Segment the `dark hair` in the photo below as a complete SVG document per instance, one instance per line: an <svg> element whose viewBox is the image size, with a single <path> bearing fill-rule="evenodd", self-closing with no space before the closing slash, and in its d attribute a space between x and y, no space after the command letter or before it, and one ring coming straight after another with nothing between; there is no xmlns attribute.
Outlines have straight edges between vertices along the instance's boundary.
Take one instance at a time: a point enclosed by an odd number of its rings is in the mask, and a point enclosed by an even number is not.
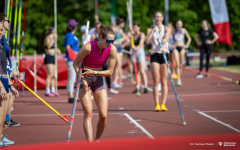
<svg viewBox="0 0 240 150"><path fill-rule="evenodd" d="M122 24L120 23L125 23L124 19L123 19L119 17L117 18L116 19L117 26L118 25Z"/></svg>
<svg viewBox="0 0 240 150"><path fill-rule="evenodd" d="M140 26L138 22L134 22L133 24L134 25L132 26L137 25L139 28Z"/></svg>
<svg viewBox="0 0 240 150"><path fill-rule="evenodd" d="M5 20L6 15L4 13L0 13L0 21L1 23L4 19Z"/></svg>
<svg viewBox="0 0 240 150"><path fill-rule="evenodd" d="M201 21L204 22L205 21L206 22L209 29L211 29L211 27L210 23L206 20Z"/></svg>
<svg viewBox="0 0 240 150"><path fill-rule="evenodd" d="M96 22L98 23L95 23L94 27L96 28L97 26L103 24L100 22Z"/></svg>
<svg viewBox="0 0 240 150"><path fill-rule="evenodd" d="M100 27L100 29L99 36L106 37L107 37L108 34L112 34L115 35L115 33L111 27L105 26L101 24Z"/></svg>
<svg viewBox="0 0 240 150"><path fill-rule="evenodd" d="M54 32L55 30L55 28L53 27L49 27L46 35L47 36Z"/></svg>
<svg viewBox="0 0 240 150"><path fill-rule="evenodd" d="M162 11L158 10L156 12L155 10L155 14L154 12L153 19L157 13L158 13L162 14L163 17L163 14Z"/></svg>
<svg viewBox="0 0 240 150"><path fill-rule="evenodd" d="M66 29L66 33L71 32L75 29L77 29L77 27L75 26L68 25Z"/></svg>

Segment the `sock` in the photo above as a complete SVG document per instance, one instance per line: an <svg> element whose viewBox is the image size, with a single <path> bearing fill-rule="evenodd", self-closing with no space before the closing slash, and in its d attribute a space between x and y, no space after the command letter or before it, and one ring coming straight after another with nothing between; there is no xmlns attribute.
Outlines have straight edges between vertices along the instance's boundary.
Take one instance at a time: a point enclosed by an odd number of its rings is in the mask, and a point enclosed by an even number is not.
<svg viewBox="0 0 240 150"><path fill-rule="evenodd" d="M55 93L55 87L51 87L51 93Z"/></svg>
<svg viewBox="0 0 240 150"><path fill-rule="evenodd" d="M10 114L6 114L6 117L5 122L9 120L10 118Z"/></svg>
<svg viewBox="0 0 240 150"><path fill-rule="evenodd" d="M46 88L46 94L50 93L50 88Z"/></svg>

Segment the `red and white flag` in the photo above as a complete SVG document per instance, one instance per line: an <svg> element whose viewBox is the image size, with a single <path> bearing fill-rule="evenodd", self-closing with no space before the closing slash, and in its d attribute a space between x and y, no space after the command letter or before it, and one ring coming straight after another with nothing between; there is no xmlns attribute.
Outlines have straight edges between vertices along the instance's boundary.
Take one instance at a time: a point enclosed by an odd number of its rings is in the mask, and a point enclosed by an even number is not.
<svg viewBox="0 0 240 150"><path fill-rule="evenodd" d="M225 0L209 0L209 2L211 13L212 19L214 26L215 31L219 36L219 38L217 42L225 43L229 45L232 45L231 33L230 29L229 18L227 9L226 2Z"/></svg>

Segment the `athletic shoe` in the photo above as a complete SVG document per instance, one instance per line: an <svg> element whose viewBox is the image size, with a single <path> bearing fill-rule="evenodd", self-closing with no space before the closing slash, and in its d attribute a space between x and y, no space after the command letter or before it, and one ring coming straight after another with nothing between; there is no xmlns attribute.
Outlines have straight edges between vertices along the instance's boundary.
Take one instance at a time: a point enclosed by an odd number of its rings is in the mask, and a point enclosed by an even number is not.
<svg viewBox="0 0 240 150"><path fill-rule="evenodd" d="M161 83L159 83L158 86L158 91L161 91Z"/></svg>
<svg viewBox="0 0 240 150"><path fill-rule="evenodd" d="M172 74L172 78L174 79L178 79L178 76L176 74Z"/></svg>
<svg viewBox="0 0 240 150"><path fill-rule="evenodd" d="M147 94L148 93L148 89L146 88L144 88L144 94Z"/></svg>
<svg viewBox="0 0 240 150"><path fill-rule="evenodd" d="M123 86L123 82L118 82L118 84L122 87Z"/></svg>
<svg viewBox="0 0 240 150"><path fill-rule="evenodd" d="M194 77L197 78L203 78L203 75L199 73Z"/></svg>
<svg viewBox="0 0 240 150"><path fill-rule="evenodd" d="M52 93L46 93L45 96L52 97L54 97L56 95Z"/></svg>
<svg viewBox="0 0 240 150"><path fill-rule="evenodd" d="M5 147L8 145L6 144L1 141L0 142L0 148Z"/></svg>
<svg viewBox="0 0 240 150"><path fill-rule="evenodd" d="M13 141L11 141L4 136L2 134L1 141L2 142L7 145L7 144L10 145L16 143Z"/></svg>
<svg viewBox="0 0 240 150"><path fill-rule="evenodd" d="M155 111L158 111L156 112L161 111L160 104L156 104Z"/></svg>
<svg viewBox="0 0 240 150"><path fill-rule="evenodd" d="M163 111L167 111L167 109L165 105L166 104L161 104L161 110Z"/></svg>
<svg viewBox="0 0 240 150"><path fill-rule="evenodd" d="M141 94L141 91L140 90L136 89L131 93L133 94L137 94L138 92L138 90Z"/></svg>
<svg viewBox="0 0 240 150"><path fill-rule="evenodd" d="M68 103L74 103L74 98L69 98L68 101Z"/></svg>
<svg viewBox="0 0 240 150"><path fill-rule="evenodd" d="M16 122L11 119L10 118L7 122L6 120L4 126L7 127L8 126L13 127L20 126L20 123Z"/></svg>
<svg viewBox="0 0 240 150"><path fill-rule="evenodd" d="M119 94L119 92L113 89L110 89L109 92L111 94Z"/></svg>
<svg viewBox="0 0 240 150"><path fill-rule="evenodd" d="M177 81L177 86L181 86L182 84L181 80L179 78Z"/></svg>
<svg viewBox="0 0 240 150"><path fill-rule="evenodd" d="M211 77L207 74L204 76L207 78Z"/></svg>
<svg viewBox="0 0 240 150"><path fill-rule="evenodd" d="M122 88L122 86L116 82L112 82L114 83L111 83L111 87L114 88Z"/></svg>
<svg viewBox="0 0 240 150"><path fill-rule="evenodd" d="M57 97L61 95L58 93L50 93Z"/></svg>

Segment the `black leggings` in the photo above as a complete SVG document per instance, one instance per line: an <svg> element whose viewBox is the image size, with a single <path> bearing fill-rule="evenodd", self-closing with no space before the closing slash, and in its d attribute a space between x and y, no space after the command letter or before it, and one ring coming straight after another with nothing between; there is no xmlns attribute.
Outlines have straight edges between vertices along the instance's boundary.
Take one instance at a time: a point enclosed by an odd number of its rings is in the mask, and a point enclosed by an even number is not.
<svg viewBox="0 0 240 150"><path fill-rule="evenodd" d="M200 69L198 70L202 71L203 65L203 61L205 53L206 53L206 72L208 72L209 68L210 57L212 50L212 45L202 45L200 49Z"/></svg>
<svg viewBox="0 0 240 150"><path fill-rule="evenodd" d="M106 79L107 85L110 90L111 87L111 80L109 76L107 76ZM102 67L103 70L107 70L108 68L108 63L106 62Z"/></svg>

